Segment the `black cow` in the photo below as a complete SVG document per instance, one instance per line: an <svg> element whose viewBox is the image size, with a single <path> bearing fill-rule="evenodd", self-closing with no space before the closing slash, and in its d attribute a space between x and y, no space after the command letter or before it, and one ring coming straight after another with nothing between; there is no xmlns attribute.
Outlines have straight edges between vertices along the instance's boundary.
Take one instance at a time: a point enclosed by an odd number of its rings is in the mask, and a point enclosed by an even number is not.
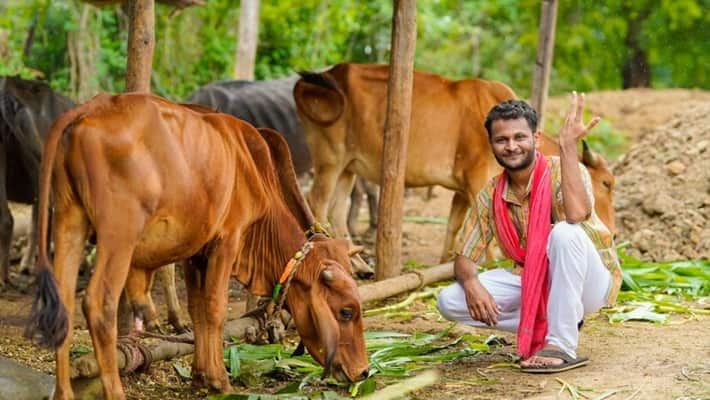
<svg viewBox="0 0 710 400"><path fill-rule="evenodd" d="M299 77L294 76L275 80L257 81L238 80L217 82L202 87L189 98L188 102L204 105L232 115L245 120L258 128L272 128L279 132L285 137L291 152L296 173L302 177L310 172L312 163L309 151L297 113L293 93L293 88ZM351 202L352 206L348 217L349 232L354 232L354 227L362 196L367 193L370 213L370 228L375 228L377 221L377 191L375 186L359 178L351 196Z"/></svg>
<svg viewBox="0 0 710 400"><path fill-rule="evenodd" d="M298 119L292 92L298 77L294 76L275 80L257 81L247 81L241 80L216 82L202 87L189 98L190 103L204 105L247 121L258 128L271 128L281 133L288 143L293 159L294 166L297 174L302 175L308 173L312 166L311 158L300 123Z"/></svg>
<svg viewBox="0 0 710 400"><path fill-rule="evenodd" d="M33 80L25 80L18 77L0 77L0 287L9 282L9 251L12 239L13 218L9 210L8 201L35 205L37 199L39 170L44 140L51 124L60 114L74 106L70 99L52 90L46 83ZM30 240L30 244L22 262L22 269L27 269L32 261L36 245L36 207L33 206Z"/></svg>

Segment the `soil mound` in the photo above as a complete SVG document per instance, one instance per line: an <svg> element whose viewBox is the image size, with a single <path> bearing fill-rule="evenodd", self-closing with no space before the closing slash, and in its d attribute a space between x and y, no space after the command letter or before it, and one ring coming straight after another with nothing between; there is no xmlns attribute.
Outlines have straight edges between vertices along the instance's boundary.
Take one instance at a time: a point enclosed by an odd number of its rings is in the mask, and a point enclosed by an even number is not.
<svg viewBox="0 0 710 400"><path fill-rule="evenodd" d="M678 113L666 124L641 134L636 143L616 164L614 171L616 178L615 205L619 232L617 241L631 241L630 253L645 260L659 261L710 257L710 103L699 102Z"/></svg>

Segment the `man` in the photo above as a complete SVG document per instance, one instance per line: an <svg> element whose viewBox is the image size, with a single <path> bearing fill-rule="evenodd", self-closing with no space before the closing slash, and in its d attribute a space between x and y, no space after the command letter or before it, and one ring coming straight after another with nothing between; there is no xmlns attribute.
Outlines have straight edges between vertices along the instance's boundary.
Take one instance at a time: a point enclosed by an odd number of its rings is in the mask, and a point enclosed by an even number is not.
<svg viewBox="0 0 710 400"><path fill-rule="evenodd" d="M573 92L570 111L559 133L560 157L545 157L535 150L541 133L537 131L537 114L526 102L511 100L498 104L488 114L485 124L494 156L505 171L489 182L479 194L475 205L470 209L459 239L459 253L453 264L457 282L442 290L436 306L445 318L469 325L495 328L517 333L521 370L527 372L558 372L585 365L589 359L577 355L578 327L585 315L613 303L621 283L621 273L611 234L594 212L591 182L587 170L578 162L577 144L600 120L595 117L587 126L582 121L584 97ZM477 268L483 261L486 248L494 236L505 254L516 263L513 269L496 269L477 274Z"/></svg>

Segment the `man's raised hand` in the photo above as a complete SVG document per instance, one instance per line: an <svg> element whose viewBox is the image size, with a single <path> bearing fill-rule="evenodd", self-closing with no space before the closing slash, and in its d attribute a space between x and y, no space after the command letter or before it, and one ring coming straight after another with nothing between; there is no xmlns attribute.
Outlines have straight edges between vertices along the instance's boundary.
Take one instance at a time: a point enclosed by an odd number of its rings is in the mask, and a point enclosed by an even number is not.
<svg viewBox="0 0 710 400"><path fill-rule="evenodd" d="M576 146L576 143L588 133L600 121L600 117L594 117L586 126L583 121L584 102L585 98L584 94L578 95L576 91L573 91L571 97L571 106L564 123L559 132L559 140L560 146Z"/></svg>

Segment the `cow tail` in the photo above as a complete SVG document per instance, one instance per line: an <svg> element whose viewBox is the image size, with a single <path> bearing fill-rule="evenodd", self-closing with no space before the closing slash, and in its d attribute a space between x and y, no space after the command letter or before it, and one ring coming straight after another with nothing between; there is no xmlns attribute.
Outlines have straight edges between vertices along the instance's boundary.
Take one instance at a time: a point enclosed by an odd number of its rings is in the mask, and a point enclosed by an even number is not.
<svg viewBox="0 0 710 400"><path fill-rule="evenodd" d="M25 330L25 337L34 341L40 346L55 350L64 342L68 332L68 318L66 309L60 297L52 266L48 256L48 240L49 198L54 164L59 143L65 130L80 115L86 106L80 106L64 113L56 120L50 129L45 145L41 166L39 198L38 233L38 257L35 271L37 291L35 295L29 320Z"/></svg>

